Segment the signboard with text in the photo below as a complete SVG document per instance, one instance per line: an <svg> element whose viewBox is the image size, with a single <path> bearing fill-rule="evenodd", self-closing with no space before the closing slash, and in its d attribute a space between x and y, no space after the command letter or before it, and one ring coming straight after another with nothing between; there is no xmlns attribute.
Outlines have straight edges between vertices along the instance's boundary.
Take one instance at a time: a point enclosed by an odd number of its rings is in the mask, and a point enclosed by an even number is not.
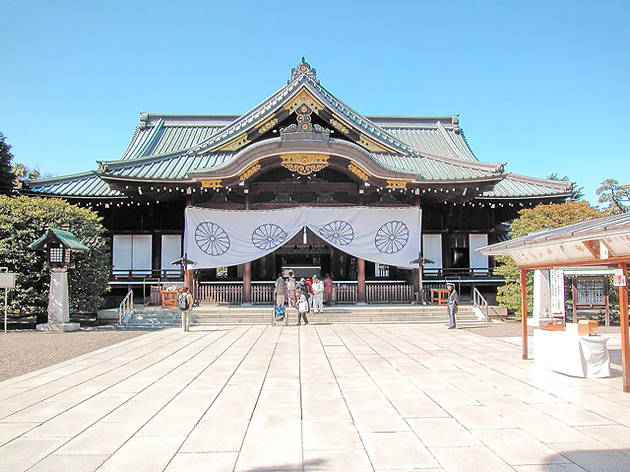
<svg viewBox="0 0 630 472"><path fill-rule="evenodd" d="M622 286L626 286L627 282L624 273L623 269L614 269L613 284L614 286L618 287Z"/></svg>

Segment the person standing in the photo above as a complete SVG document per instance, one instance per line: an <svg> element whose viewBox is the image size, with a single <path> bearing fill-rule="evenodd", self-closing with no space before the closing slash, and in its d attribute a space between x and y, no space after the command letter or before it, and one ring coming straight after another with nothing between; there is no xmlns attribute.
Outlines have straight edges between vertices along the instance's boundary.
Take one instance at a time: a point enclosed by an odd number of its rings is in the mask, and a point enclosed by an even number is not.
<svg viewBox="0 0 630 472"><path fill-rule="evenodd" d="M317 275L313 275L311 287L313 291L312 304L313 313L322 313L323 309L322 305L323 301L324 286L323 282L318 279Z"/></svg>
<svg viewBox="0 0 630 472"><path fill-rule="evenodd" d="M448 293L447 306L449 317L450 324L448 329L452 329L456 328L456 315L458 308L458 294L453 283L447 283Z"/></svg>
<svg viewBox="0 0 630 472"><path fill-rule="evenodd" d="M309 323L306 314L309 308L308 302L306 296L299 288L296 292L297 304L298 314L298 318L297 322L298 326L301 325L301 320L304 320L305 325Z"/></svg>
<svg viewBox="0 0 630 472"><path fill-rule="evenodd" d="M178 307L180 311L182 323L182 327L185 332L189 331L190 322L191 314L192 309L194 300L191 293L190 294L188 286L184 286L181 293L178 298Z"/></svg>
<svg viewBox="0 0 630 472"><path fill-rule="evenodd" d="M275 287L274 291L276 300L275 306L284 306L286 297L286 284L284 279L281 273L275 283Z"/></svg>
<svg viewBox="0 0 630 472"><path fill-rule="evenodd" d="M292 308L296 308L296 293L297 283L294 277L294 273L291 271L288 272L288 278L286 282L287 294L287 298L288 306Z"/></svg>
<svg viewBox="0 0 630 472"><path fill-rule="evenodd" d="M333 285L333 281L328 273L325 278L323 283L324 285L324 301L328 307L332 305Z"/></svg>

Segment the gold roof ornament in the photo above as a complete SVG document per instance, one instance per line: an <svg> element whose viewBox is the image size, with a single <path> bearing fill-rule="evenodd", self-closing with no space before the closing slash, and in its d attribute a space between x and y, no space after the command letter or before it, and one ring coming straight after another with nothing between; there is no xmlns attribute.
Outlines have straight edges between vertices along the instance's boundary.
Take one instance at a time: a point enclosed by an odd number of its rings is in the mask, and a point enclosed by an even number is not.
<svg viewBox="0 0 630 472"><path fill-rule="evenodd" d="M296 172L301 175L308 175L320 171L329 165L328 161L330 156L326 154L314 154L292 153L290 154L284 154L280 156L282 160L281 165L292 172Z"/></svg>
<svg viewBox="0 0 630 472"><path fill-rule="evenodd" d="M222 179L198 179L201 184L202 188L221 188L222 186Z"/></svg>
<svg viewBox="0 0 630 472"><path fill-rule="evenodd" d="M360 166L352 162L351 161L348 165L348 169L354 174L364 181L368 180L369 176L368 172Z"/></svg>
<svg viewBox="0 0 630 472"><path fill-rule="evenodd" d="M239 178L240 181L244 181L248 179L261 169L261 165L257 162L254 162L243 171L242 172L238 174Z"/></svg>

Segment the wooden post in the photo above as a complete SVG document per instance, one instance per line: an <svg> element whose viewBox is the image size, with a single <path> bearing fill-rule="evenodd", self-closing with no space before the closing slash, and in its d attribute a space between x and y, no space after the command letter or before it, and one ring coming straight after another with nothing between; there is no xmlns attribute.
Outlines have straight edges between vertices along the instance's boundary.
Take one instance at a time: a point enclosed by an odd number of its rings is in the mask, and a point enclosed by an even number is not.
<svg viewBox="0 0 630 472"><path fill-rule="evenodd" d="M247 262L243 264L243 295L242 304L251 304L251 263Z"/></svg>
<svg viewBox="0 0 630 472"><path fill-rule="evenodd" d="M243 284L242 303L247 305L251 304L251 262L245 262L243 265ZM249 210L249 193L245 193L245 210Z"/></svg>
<svg viewBox="0 0 630 472"><path fill-rule="evenodd" d="M623 392L630 392L630 355L629 332L628 298L627 273L627 263L619 263L618 268L623 270L623 274L626 279L626 286L619 286L619 304L620 316L621 338L622 364Z"/></svg>
<svg viewBox="0 0 630 472"><path fill-rule="evenodd" d="M361 258L357 258L358 273L357 282L357 303L366 303L365 275L365 260Z"/></svg>
<svg viewBox="0 0 630 472"><path fill-rule="evenodd" d="M526 269L520 269L521 298L522 329L522 359L527 360L528 358L528 340L527 317L527 296L526 273Z"/></svg>

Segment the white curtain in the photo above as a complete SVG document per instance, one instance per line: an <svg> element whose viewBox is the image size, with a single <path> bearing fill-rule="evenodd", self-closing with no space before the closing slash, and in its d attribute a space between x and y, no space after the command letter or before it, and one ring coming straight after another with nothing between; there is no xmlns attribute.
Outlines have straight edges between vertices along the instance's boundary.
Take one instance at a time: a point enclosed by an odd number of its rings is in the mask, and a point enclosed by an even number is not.
<svg viewBox="0 0 630 472"><path fill-rule="evenodd" d="M184 247L188 257L197 262L196 268L210 268L240 264L257 259L281 247L305 226L334 247L354 256L378 263L407 268L414 267L410 262L418 257L421 226L421 209L414 207L392 208L342 207L337 208L301 207L274 210L244 211L219 210L190 207L185 210L185 224Z"/></svg>

